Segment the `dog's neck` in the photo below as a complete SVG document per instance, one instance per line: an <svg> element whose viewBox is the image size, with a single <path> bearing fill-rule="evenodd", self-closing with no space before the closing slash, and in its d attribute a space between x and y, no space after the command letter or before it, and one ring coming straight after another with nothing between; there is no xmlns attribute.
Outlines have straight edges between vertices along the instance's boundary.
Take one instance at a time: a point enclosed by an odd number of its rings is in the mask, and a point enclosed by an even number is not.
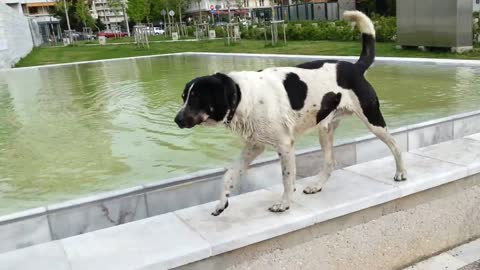
<svg viewBox="0 0 480 270"><path fill-rule="evenodd" d="M240 102L241 95L240 90L238 84L236 84L232 79L232 82L234 89L231 99L231 103L229 105L230 108L228 109L225 117L223 121L223 122L226 127L230 127L231 122L235 115L235 113Z"/></svg>

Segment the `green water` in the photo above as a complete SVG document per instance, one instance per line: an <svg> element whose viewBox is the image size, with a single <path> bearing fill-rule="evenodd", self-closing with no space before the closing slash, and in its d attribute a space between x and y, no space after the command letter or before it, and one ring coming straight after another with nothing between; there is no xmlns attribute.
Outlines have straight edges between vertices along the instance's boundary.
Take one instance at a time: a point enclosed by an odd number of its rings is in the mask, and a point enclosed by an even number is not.
<svg viewBox="0 0 480 270"><path fill-rule="evenodd" d="M222 167L229 163L238 155L241 146L235 136L220 128L196 128L192 130L179 130L173 121L174 116L181 104L181 92L185 83L193 77L220 71L259 69L271 66L294 65L303 60L199 56L171 56L45 68L12 70L0 72L0 214L79 197L87 194L146 183L204 169ZM366 75L377 90L387 122L391 128L466 111L476 110L480 101L480 70L469 67L449 67L430 65L394 65L378 64ZM348 138L367 133L366 129L357 121L348 119L340 125L336 138ZM315 134L304 136L297 144L297 149L319 144Z"/></svg>

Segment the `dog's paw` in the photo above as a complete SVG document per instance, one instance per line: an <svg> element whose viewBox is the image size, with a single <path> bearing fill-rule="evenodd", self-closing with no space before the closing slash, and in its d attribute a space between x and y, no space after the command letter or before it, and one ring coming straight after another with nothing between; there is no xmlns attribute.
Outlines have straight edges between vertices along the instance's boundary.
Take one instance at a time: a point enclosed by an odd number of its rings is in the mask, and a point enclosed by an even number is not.
<svg viewBox="0 0 480 270"><path fill-rule="evenodd" d="M306 187L303 191L303 193L308 194L314 194L319 192L322 191L322 188L316 187L311 187L310 186Z"/></svg>
<svg viewBox="0 0 480 270"><path fill-rule="evenodd" d="M217 216L221 214L229 205L228 199L225 204L221 202L220 201L216 208L214 212L210 213L214 216Z"/></svg>
<svg viewBox="0 0 480 270"><path fill-rule="evenodd" d="M403 181L407 180L407 174L404 170L404 172L397 172L394 177L394 180L397 181Z"/></svg>
<svg viewBox="0 0 480 270"><path fill-rule="evenodd" d="M275 204L268 209L272 212L283 212L289 209L290 207L291 206L282 203L279 203Z"/></svg>

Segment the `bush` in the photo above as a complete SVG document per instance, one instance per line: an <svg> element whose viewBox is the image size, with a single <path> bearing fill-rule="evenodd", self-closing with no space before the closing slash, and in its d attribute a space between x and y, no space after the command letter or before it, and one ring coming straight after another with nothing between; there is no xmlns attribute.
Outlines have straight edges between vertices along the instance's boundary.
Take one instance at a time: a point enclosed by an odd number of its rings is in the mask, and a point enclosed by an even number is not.
<svg viewBox="0 0 480 270"><path fill-rule="evenodd" d="M340 21L331 22L319 21L301 21L289 22L286 26L286 34L288 40L322 40L345 41L359 40L361 35L356 28L353 28L349 22L342 20ZM394 41L396 33L396 17L391 17L375 16L372 17L377 33L376 32L377 41L384 42ZM264 39L264 34L262 28L256 28L242 29L242 38L247 39ZM283 35L281 29L279 29L279 35ZM267 38L270 38L269 31L267 33ZM301 27L296 27L297 23L301 25ZM312 23L318 24L318 26L313 26Z"/></svg>

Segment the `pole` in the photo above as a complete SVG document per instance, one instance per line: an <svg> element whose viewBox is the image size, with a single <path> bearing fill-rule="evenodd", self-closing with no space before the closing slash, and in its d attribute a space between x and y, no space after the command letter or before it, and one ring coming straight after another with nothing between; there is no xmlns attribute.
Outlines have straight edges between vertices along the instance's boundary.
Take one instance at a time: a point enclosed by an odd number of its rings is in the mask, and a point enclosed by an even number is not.
<svg viewBox="0 0 480 270"><path fill-rule="evenodd" d="M66 17L68 30L69 31L69 35L70 43L73 43L72 35L71 30L69 18L68 11L67 7L66 0L64 0L64 5Z"/></svg>
<svg viewBox="0 0 480 270"><path fill-rule="evenodd" d="M127 32L129 38L131 35L129 27L128 16L126 10L125 4L125 0L123 2L122 0L122 5L124 16L124 17L126 24Z"/></svg>

